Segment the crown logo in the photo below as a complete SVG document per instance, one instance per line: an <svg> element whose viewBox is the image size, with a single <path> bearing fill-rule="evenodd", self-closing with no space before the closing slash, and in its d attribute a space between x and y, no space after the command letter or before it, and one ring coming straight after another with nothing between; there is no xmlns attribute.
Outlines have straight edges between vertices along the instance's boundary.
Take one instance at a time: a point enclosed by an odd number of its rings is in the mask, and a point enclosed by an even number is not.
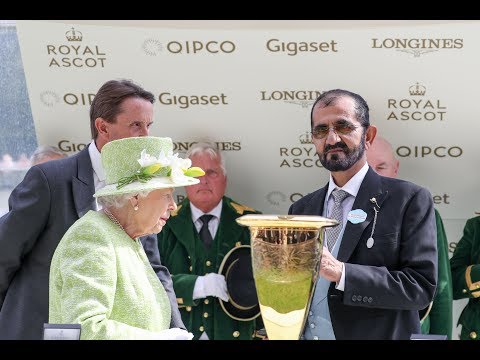
<svg viewBox="0 0 480 360"><path fill-rule="evenodd" d="M83 36L81 32L79 31L75 31L75 30L72 26L71 30L67 31L65 34L66 37L68 41L82 41Z"/></svg>
<svg viewBox="0 0 480 360"><path fill-rule="evenodd" d="M300 143L303 144L311 144L312 142L312 136L310 132L306 131L305 133L299 136Z"/></svg>
<svg viewBox="0 0 480 360"><path fill-rule="evenodd" d="M421 96L425 95L426 91L426 88L417 82L416 85L412 85L409 89L409 91L410 95L415 96Z"/></svg>

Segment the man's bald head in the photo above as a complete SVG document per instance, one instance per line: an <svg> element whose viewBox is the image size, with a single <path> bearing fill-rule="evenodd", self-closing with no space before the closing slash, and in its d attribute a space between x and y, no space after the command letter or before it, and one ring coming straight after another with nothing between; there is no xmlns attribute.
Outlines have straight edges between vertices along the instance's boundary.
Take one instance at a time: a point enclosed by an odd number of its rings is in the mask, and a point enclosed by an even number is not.
<svg viewBox="0 0 480 360"><path fill-rule="evenodd" d="M392 147L390 143L382 137L377 135L371 145L366 152L367 156L367 161L370 166L379 174L383 176L389 177L396 178L398 174L399 164L399 160L395 158L394 152Z"/></svg>

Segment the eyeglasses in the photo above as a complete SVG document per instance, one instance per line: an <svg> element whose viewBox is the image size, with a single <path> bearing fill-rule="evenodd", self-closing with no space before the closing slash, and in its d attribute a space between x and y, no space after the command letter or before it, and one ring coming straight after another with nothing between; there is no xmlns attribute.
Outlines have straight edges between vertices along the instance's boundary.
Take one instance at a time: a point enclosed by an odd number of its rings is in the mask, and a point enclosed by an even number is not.
<svg viewBox="0 0 480 360"><path fill-rule="evenodd" d="M338 123L332 126L320 125L316 126L311 132L312 136L316 139L322 139L328 136L330 129L334 131L337 135L347 135L351 133L353 131L360 127L347 122L343 123Z"/></svg>

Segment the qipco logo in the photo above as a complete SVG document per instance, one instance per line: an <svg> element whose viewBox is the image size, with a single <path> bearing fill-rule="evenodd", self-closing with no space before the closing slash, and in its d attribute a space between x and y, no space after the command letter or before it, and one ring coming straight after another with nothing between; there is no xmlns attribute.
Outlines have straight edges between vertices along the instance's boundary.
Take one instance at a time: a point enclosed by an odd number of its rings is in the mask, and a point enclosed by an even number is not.
<svg viewBox="0 0 480 360"><path fill-rule="evenodd" d="M214 54L221 54L219 53L229 54L233 53L236 49L235 44L231 41L225 41L170 41L167 45L167 49L170 53L177 54L203 54L207 53Z"/></svg>

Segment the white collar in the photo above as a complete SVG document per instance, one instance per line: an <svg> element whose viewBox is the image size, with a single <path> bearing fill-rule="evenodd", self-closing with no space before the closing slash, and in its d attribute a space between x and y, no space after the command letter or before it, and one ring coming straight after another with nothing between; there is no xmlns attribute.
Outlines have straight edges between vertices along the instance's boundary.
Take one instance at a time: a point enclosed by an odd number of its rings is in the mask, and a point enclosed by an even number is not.
<svg viewBox="0 0 480 360"><path fill-rule="evenodd" d="M101 155L97 148L94 140L92 140L88 149L90 157L92 164L93 170L97 177L98 177L99 181L105 181L106 177L104 169L102 163L101 159Z"/></svg>
<svg viewBox="0 0 480 360"><path fill-rule="evenodd" d="M328 199L332 191L337 188L341 189L347 192L351 195L355 197L357 196L360 187L367 172L368 172L369 166L366 162L363 167L342 187L340 188L336 185L331 174L330 173L330 177L327 194L326 195L326 199Z"/></svg>
<svg viewBox="0 0 480 360"><path fill-rule="evenodd" d="M192 218L195 223L200 217L201 216L205 214L205 213L195 206L190 202L191 209L192 213ZM221 214L223 199L212 209L212 210L207 213L210 214L214 216L219 219Z"/></svg>

